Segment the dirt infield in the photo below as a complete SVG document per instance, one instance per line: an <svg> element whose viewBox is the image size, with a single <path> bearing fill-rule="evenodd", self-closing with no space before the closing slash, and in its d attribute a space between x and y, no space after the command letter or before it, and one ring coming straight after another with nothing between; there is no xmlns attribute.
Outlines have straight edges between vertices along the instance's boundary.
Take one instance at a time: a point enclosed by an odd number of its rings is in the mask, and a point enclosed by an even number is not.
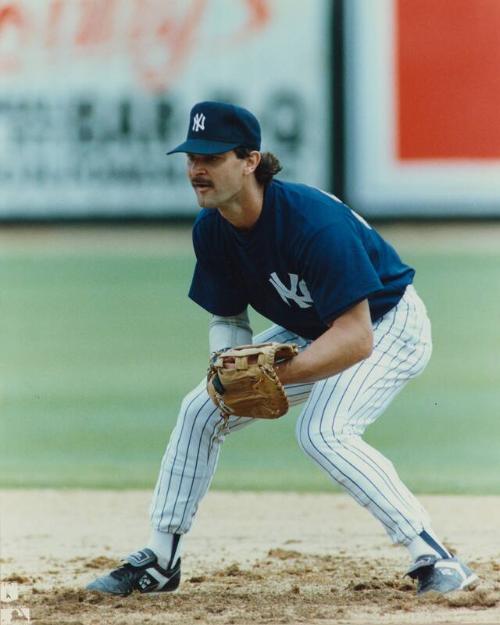
<svg viewBox="0 0 500 625"><path fill-rule="evenodd" d="M177 624L258 624L299 623L331 625L432 625L436 624L491 625L500 623L500 546L498 542L498 519L500 515L500 497L422 497L446 543L473 566L482 578L478 588L444 597L415 598L413 583L402 575L409 561L405 550L391 545L377 523L346 496L321 494L317 495L230 493L210 493L202 505L194 525L184 544L183 580L178 593L151 597L108 598L84 591L84 584L116 564L118 557L145 544L149 492L59 491L1 491L0 561L2 581L18 585L18 601L0 606L4 609L25 608L36 625L74 624L87 625Z"/></svg>

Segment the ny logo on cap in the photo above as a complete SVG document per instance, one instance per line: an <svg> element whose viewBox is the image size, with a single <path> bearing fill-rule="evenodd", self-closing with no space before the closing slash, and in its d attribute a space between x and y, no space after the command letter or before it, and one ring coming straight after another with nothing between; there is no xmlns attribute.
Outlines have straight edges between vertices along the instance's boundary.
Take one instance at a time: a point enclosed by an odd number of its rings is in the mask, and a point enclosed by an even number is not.
<svg viewBox="0 0 500 625"><path fill-rule="evenodd" d="M201 113L199 113L194 116L192 129L195 133L201 130L205 130L205 124L206 116Z"/></svg>

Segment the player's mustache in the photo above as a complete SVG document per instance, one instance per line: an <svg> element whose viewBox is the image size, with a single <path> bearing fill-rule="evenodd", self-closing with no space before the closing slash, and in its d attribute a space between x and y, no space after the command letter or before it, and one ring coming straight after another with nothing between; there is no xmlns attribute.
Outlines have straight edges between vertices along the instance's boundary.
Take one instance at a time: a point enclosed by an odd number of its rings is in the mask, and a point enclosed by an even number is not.
<svg viewBox="0 0 500 625"><path fill-rule="evenodd" d="M213 185L210 180L199 177L194 177L191 181L192 186L202 185L207 186L213 186Z"/></svg>

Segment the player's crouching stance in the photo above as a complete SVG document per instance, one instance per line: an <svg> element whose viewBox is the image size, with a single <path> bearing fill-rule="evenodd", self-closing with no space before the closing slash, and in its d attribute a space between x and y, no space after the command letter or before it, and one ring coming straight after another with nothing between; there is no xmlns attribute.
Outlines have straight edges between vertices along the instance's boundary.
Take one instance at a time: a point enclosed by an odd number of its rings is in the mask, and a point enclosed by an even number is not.
<svg viewBox="0 0 500 625"><path fill-rule="evenodd" d="M396 394L425 368L431 353L431 332L425 307L412 285L414 273L372 227L338 199L310 186L277 181L272 178L281 168L275 156L260 152L260 129L257 119L245 109L222 103L202 102L192 108L187 140L171 152L187 152L187 174L202 208L192 231L197 262L189 296L213 315L209 335L211 352L243 344L274 342L297 345L299 353L273 367L286 391L288 404L304 404L297 426L297 437L302 450L382 523L392 541L407 546L413 563L407 573L417 581L417 593L432 591L443 593L469 587L477 581L477 576L447 550L432 529L428 514L400 479L391 462L362 439L363 431L382 414ZM207 392L205 379L182 402L178 420L163 459L151 507L152 532L147 548L128 556L123 566L89 584L88 589L119 595L173 591L179 586L181 538L188 532L199 504L209 487L225 435L257 422L248 412L231 411L225 420ZM276 324L253 339L247 314L248 304ZM223 408L228 397L221 382L213 376L210 394ZM228 364L240 372L243 360L237 357Z"/></svg>

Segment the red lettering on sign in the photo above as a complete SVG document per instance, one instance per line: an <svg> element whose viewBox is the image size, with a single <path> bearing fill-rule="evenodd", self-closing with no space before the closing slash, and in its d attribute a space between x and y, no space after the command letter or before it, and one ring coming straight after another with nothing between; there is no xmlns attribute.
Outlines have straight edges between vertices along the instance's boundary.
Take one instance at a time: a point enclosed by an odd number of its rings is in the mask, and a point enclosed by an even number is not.
<svg viewBox="0 0 500 625"><path fill-rule="evenodd" d="M13 24L18 27L22 27L24 24L24 17L21 12L19 7L12 4L9 4L4 6L0 6L0 32L8 23Z"/></svg>
<svg viewBox="0 0 500 625"><path fill-rule="evenodd" d="M247 0L249 11L249 19L246 26L250 29L259 29L265 25L270 19L270 9L268 0Z"/></svg>
<svg viewBox="0 0 500 625"><path fill-rule="evenodd" d="M247 37L261 30L271 20L270 0L239 0L244 9L243 24L231 27L233 32L213 42L199 37L204 17L210 5L207 0L90 0L20 0L7 3L0 2L0 72L29 71L29 60L36 57L38 67L43 60L50 65L70 63L76 73L83 64L101 59L105 61L117 56L129 61L132 69L141 84L149 90L164 91L172 84L201 41L210 49L216 43L240 43Z"/></svg>
<svg viewBox="0 0 500 625"><path fill-rule="evenodd" d="M176 75L182 64L195 44L194 35L198 29L207 4L207 0L192 0L184 16L180 18L175 19L168 7L160 8L157 2L152 3L146 0L136 0L136 9L129 41L129 48L132 61L136 71L144 85L149 89L155 91L161 91L167 88Z"/></svg>
<svg viewBox="0 0 500 625"><path fill-rule="evenodd" d="M49 6L46 32L45 37L45 45L49 48L55 47L59 41L62 18L64 6L63 0L52 0Z"/></svg>
<svg viewBox="0 0 500 625"><path fill-rule="evenodd" d="M116 0L82 0L80 7L80 21L79 28L75 36L75 42L77 46L94 46L107 43L111 40L116 6Z"/></svg>
<svg viewBox="0 0 500 625"><path fill-rule="evenodd" d="M26 17L19 6L15 3L0 5L0 72L11 73L19 71L22 65L22 47L26 38L26 30L28 26Z"/></svg>
<svg viewBox="0 0 500 625"><path fill-rule="evenodd" d="M264 28L271 18L269 0L244 0L247 11L247 19L229 38L229 43L234 44L241 43L241 41L251 36L256 32Z"/></svg>

